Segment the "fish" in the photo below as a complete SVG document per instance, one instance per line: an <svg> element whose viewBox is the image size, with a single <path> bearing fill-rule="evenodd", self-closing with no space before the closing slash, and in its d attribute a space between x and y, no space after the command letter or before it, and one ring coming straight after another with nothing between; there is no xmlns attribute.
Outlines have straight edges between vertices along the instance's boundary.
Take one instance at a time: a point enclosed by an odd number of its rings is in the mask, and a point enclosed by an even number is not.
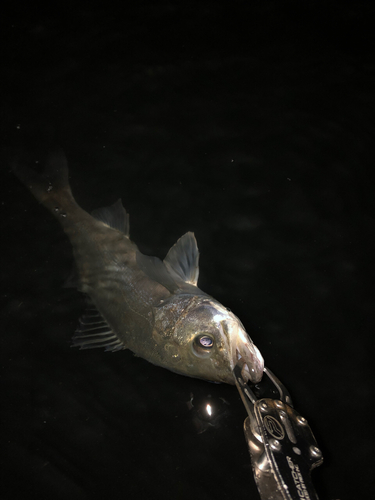
<svg viewBox="0 0 375 500"><path fill-rule="evenodd" d="M69 282L88 297L88 306L79 320L77 329L74 334L72 344L81 349L103 348L112 352L129 349L137 356L176 373L213 382L235 384L234 367L240 360L244 382L259 383L264 372L264 360L239 319L226 307L198 287L199 265L199 252L194 232L187 232L172 246L164 259L142 254L129 236L129 216L119 198L113 205L94 210L91 214L80 207L74 198L70 187L67 159L62 151L53 151L48 155L44 172L40 173L18 161L14 161L13 172L43 206L47 208L60 223L72 246L74 259L74 272Z"/></svg>

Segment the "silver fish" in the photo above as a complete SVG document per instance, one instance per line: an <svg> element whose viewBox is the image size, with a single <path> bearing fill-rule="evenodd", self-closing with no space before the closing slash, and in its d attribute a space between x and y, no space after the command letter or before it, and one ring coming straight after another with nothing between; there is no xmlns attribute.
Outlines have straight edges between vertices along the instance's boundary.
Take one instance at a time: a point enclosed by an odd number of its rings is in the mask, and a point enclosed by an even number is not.
<svg viewBox="0 0 375 500"><path fill-rule="evenodd" d="M263 375L264 363L261 354L248 335L239 319L220 303L197 287L199 254L194 234L189 232L182 236L170 250L164 260L143 255L129 237L129 217L119 200L111 206L96 210L90 215L77 204L69 187L67 162L63 153L55 153L49 157L45 171L42 175L23 165L14 165L14 172L36 198L59 220L72 245L75 260L76 274L75 284L80 291L88 295L91 304L81 318L72 343L82 349L101 347L108 351L127 349L154 364L180 374L216 382L234 383L233 367L240 358L243 365L242 374L245 381L259 382Z"/></svg>

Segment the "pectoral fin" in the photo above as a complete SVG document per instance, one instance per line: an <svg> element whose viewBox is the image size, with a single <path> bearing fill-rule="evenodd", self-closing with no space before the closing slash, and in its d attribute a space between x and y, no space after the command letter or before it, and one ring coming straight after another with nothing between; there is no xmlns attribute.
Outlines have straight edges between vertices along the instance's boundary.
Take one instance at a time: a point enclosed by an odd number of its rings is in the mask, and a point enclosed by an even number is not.
<svg viewBox="0 0 375 500"><path fill-rule="evenodd" d="M197 286L197 284L199 273L199 253L195 236L193 232L188 232L184 235L172 246L164 260L164 262L168 270L172 275L175 274L186 283Z"/></svg>
<svg viewBox="0 0 375 500"><path fill-rule="evenodd" d="M184 290L186 292L195 293L202 293L197 287L197 283L199 271L199 253L195 237L192 232L188 232L178 240L176 244L172 246L163 262L157 257L146 256L137 251L136 258L137 264L142 271L151 279L161 284L172 293Z"/></svg>
<svg viewBox="0 0 375 500"><path fill-rule="evenodd" d="M178 291L180 287L176 282L174 278L169 272L163 261L156 257L143 255L139 250L137 250L136 257L136 261L139 268L151 279L162 285L171 293Z"/></svg>
<svg viewBox="0 0 375 500"><path fill-rule="evenodd" d="M125 349L126 347L113 331L106 321L97 310L94 305L89 305L79 320L79 324L72 339L73 347L77 346L81 349L101 348L105 348L105 351L115 351Z"/></svg>

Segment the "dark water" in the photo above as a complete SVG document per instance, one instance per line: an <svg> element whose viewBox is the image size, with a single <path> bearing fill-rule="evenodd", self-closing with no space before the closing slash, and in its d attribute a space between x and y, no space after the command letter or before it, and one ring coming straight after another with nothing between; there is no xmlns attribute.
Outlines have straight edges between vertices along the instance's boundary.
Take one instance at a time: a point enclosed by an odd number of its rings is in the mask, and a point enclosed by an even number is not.
<svg viewBox="0 0 375 500"><path fill-rule="evenodd" d="M41 163L51 145L59 143L69 159L72 189L78 201L87 211L111 203L121 196L131 216L131 235L143 252L163 257L177 238L189 229L195 232L201 253L200 286L238 314L271 368L287 386L300 413L308 419L326 460L312 475L320 498L347 500L375 496L373 447L374 232L375 228L373 191L375 84L373 9L361 3L290 3L193 3L185 5L141 3L127 12L113 4L97 9L67 3L59 12L19 6L3 19L1 142L2 162L2 258L1 411L2 499L168 498L199 499L258 498L242 428L246 414L235 388L185 378L153 366L125 351L114 354L70 349L70 339L83 305L77 292L61 287L71 268L71 247L54 220L9 173L11 157L21 154L31 163ZM211 421L201 412L208 401L217 409Z"/></svg>

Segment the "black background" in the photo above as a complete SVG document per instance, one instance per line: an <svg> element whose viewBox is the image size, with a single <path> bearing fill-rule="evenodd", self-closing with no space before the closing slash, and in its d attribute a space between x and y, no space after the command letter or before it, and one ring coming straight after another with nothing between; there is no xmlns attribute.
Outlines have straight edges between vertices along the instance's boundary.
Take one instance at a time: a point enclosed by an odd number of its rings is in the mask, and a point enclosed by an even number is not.
<svg viewBox="0 0 375 500"><path fill-rule="evenodd" d="M201 2L139 2L131 7L109 2L99 7L68 2L48 10L32 2L3 11L1 35L1 229L2 240L1 427L1 499L171 498L196 499L258 498L242 428L246 414L235 388L182 377L151 365L126 351L114 354L70 349L70 338L82 309L82 300L74 290L61 288L72 267L70 245L51 215L35 201L10 172L11 159L20 154L32 165L41 164L52 144L60 144L69 159L72 188L78 202L87 210L110 204L120 196L131 217L131 236L143 252L163 258L171 245L187 230L195 231L201 254L200 287L232 309L241 319L270 367L288 387L298 411L308 419L326 460L312 475L321 500L374 498L373 365L374 285L374 200L373 189L375 81L374 40L374 8L362 2ZM208 400L216 410L210 422L201 415Z"/></svg>

